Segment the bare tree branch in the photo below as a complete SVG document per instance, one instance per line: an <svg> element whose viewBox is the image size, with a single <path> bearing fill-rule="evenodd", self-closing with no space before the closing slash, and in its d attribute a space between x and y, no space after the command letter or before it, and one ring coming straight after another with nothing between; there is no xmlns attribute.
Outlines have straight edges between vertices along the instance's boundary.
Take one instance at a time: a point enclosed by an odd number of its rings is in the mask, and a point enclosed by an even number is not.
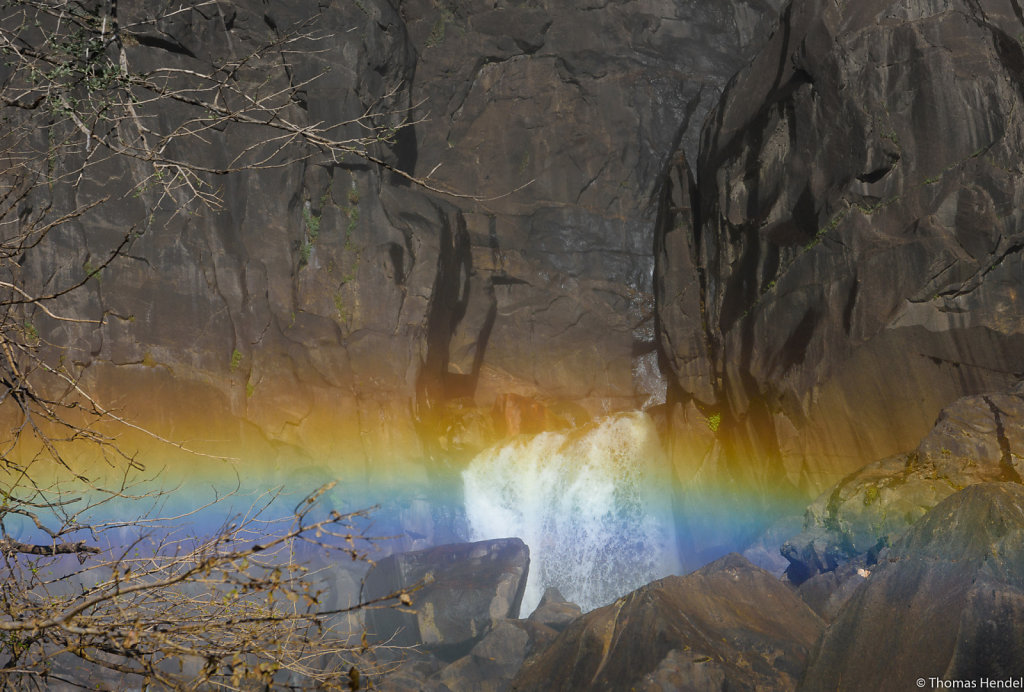
<svg viewBox="0 0 1024 692"><path fill-rule="evenodd" d="M18 553L45 556L52 556L66 554L80 555L85 554L98 554L102 552L99 547L87 545L84 540L73 543L57 543L50 545L33 545L24 543L8 538L0 539L0 552L9 555L13 555ZM0 629L4 629L5 623L0 623Z"/></svg>
<svg viewBox="0 0 1024 692"><path fill-rule="evenodd" d="M398 133L418 122L401 84L394 85L347 121L310 123L297 102L327 74L275 81L269 68L298 53L324 51L333 37L317 30L316 13L292 27L281 27L247 47L227 45L222 59L192 57L153 69L138 69L141 39L160 35L165 21L224 15L217 0L136 5L139 16L123 22L111 0L0 0L0 361L0 689L46 688L53 681L85 687L89 675L114 675L141 687L247 689L287 684L289 688L348 689L382 671L357 619L366 608L410 606L413 588L372 600L332 601L330 571L337 560L366 564L378 538L364 535L365 511L341 512L329 506L327 485L286 510L279 491L258 497L215 530L193 536L182 525L238 503L237 488L200 502L191 511L161 511L172 489L152 489L140 458L119 446L117 431L134 431L200 458L224 459L147 429L103 402L83 383L82 366L62 357L70 346L52 335L104 324L106 317L69 309L76 295L130 253L138 237L158 224L153 218L218 212L229 176L310 161L323 164L368 163L439 195L485 201L447 188L429 175L420 178L388 161ZM140 197L145 213L114 234L95 233L107 204ZM41 271L78 236L90 238L76 260ZM76 451L84 445L99 455L112 478L83 467ZM123 520L102 515L117 504L136 508ZM99 186L113 168L126 181L120 186ZM221 148L219 158L202 155L213 144ZM226 137L236 130L251 136Z"/></svg>

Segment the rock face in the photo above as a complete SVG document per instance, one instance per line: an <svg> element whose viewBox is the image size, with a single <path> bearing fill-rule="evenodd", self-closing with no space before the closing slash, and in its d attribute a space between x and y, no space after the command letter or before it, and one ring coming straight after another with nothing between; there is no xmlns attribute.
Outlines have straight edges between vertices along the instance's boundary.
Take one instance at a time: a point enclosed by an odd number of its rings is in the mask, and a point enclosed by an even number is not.
<svg viewBox="0 0 1024 692"><path fill-rule="evenodd" d="M1024 385L1010 392L975 395L962 398L942 411L934 427L913 452L875 462L850 475L815 501L807 509L803 531L783 544L782 553L790 562L787 572L790 581L797 584L860 557L872 563L880 550L891 544L940 501L958 490L978 483L1004 481L1020 483L1024 469Z"/></svg>
<svg viewBox="0 0 1024 692"><path fill-rule="evenodd" d="M793 689L803 669L808 652L820 633L823 623L786 585L733 553L685 577L671 577L651 583L608 606L589 613L573 622L544 652L528 660L511 685L513 690L613 690L754 689Z"/></svg>
<svg viewBox="0 0 1024 692"><path fill-rule="evenodd" d="M76 188L46 187L23 211L27 215L88 205L107 195L113 200L61 226L23 259L32 290L58 290L79 279L93 278L58 303L60 311L102 324L40 322L41 334L62 350L58 357L81 371L83 385L109 407L130 411L133 421L173 440L202 440L200 451L272 464L292 478L315 464L348 462L352 478L372 473L365 461L392 458L396 450L415 453L420 447L410 404L421 363L433 287L460 227L458 210L438 200L382 188L382 175L357 158L339 162L294 144L268 154L268 168L229 175L201 174L195 186L220 196L220 208L202 206L183 189L169 199L145 184L153 169L133 160L107 158ZM274 48L242 65L233 80L255 94L299 88L279 114L299 124L346 122L370 109L399 112L375 118L378 125L398 125L410 102L400 87L410 79L415 58L398 11L389 2L307 4L238 1L166 12L150 2L118 2L127 70L143 73L158 68L203 72L269 44ZM180 142L200 164L220 170L248 147L260 145L267 131L243 126L207 130L200 139ZM149 114L155 129L172 129L197 116L188 104L163 102ZM286 42L310 15L328 40ZM98 272L93 270L127 233L132 235L123 257ZM382 200L404 195L403 214L391 223ZM372 152L394 163L402 157L382 143ZM332 130L340 138L360 135L357 124Z"/></svg>
<svg viewBox="0 0 1024 692"><path fill-rule="evenodd" d="M919 677L957 680L1004 679L1024 675L1024 489L1019 484L991 483L971 486L942 501L922 518L893 549L887 561L870 575L828 628L808 667L801 690L832 689L840 679L845 689L912 689Z"/></svg>
<svg viewBox="0 0 1024 692"><path fill-rule="evenodd" d="M877 558L870 561L866 559L850 561L833 570L818 574L800 584L796 592L825 622L832 622L863 581L868 577L878 562Z"/></svg>
<svg viewBox="0 0 1024 692"><path fill-rule="evenodd" d="M1018 287L1024 279L1024 189L1018 183L1024 134L1020 8L1006 0L920 2L793 0L767 46L733 79L705 128L693 184L681 151L663 192L656 282L661 344L673 373L674 422L681 426L687 406L721 418L720 434L734 459L759 459L743 469L755 483L771 481L818 492L865 462L912 448L944 405L966 394L1007 388L1024 372L1024 308Z"/></svg>
<svg viewBox="0 0 1024 692"><path fill-rule="evenodd" d="M367 612L366 627L375 642L387 642L396 646L419 646L443 660L453 661L467 654L498 621L516 617L520 607L529 569L529 549L519 538L435 547L428 550L396 554L380 560L366 578L366 594L371 600L422 583L422 587L411 594L413 605L404 612L392 609L372 609Z"/></svg>
<svg viewBox="0 0 1024 692"><path fill-rule="evenodd" d="M724 83L774 20L773 4L762 0L733 1L711 9L701 3L650 2L640 7L609 3L560 4L471 2L442 4L420 0L403 4L410 40L418 52L411 100L424 103L430 120L417 130L417 170L436 170L436 178L454 190L470 190L488 200L464 208L465 230L460 260L465 268L458 312L434 332L428 347L438 360L427 363L428 395L469 394L485 404L504 391L581 401L592 410L635 405L662 397L654 348L650 278L654 206L650 200L673 142L694 152L699 128Z"/></svg>
<svg viewBox="0 0 1024 692"><path fill-rule="evenodd" d="M109 192L114 201L73 222L23 259L35 290L62 289L74 280L95 277L61 304L61 311L89 319L105 316L103 324L54 323L40 314L38 329L83 371L83 381L105 404L127 407L139 422L172 439L212 440L204 451L239 450L291 469L342 457L352 471L372 475L382 459L394 464L435 450L448 402L462 400L488 411L499 394L578 402L591 413L660 402L664 389L654 348L651 285L654 196L667 154L676 143L695 153L700 126L726 81L766 36L779 0L734 0L714 6L658 0L627 8L620 3L450 2L423 0L266 4L248 0L172 12L127 37L127 67L138 72L160 67L202 71L284 38L308 19L329 41L280 45L233 75L252 89L300 87L284 112L296 124L347 123L370 109L385 127L416 121L371 151L389 165L465 196L432 193L357 157L339 161L296 147L286 148L268 169L203 180L223 195L222 210L204 210L187 199L158 200L144 185L137 196L120 194L141 183L146 172L134 163L107 162L86 185L22 210L27 217L51 204L74 208ZM245 127L206 132L193 149L200 163L218 170L261 133ZM152 3L120 2L119 21L127 27L160 15ZM94 275L93 269L134 223L138 232L124 258ZM170 128L195 115L180 103L152 114ZM338 136L359 135L358 125L345 125Z"/></svg>

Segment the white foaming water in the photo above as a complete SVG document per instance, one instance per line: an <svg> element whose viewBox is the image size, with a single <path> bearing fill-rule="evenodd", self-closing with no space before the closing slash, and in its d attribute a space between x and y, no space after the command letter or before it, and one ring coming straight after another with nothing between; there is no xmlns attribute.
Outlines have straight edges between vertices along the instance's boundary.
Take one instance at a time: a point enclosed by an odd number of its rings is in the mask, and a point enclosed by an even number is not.
<svg viewBox="0 0 1024 692"><path fill-rule="evenodd" d="M611 416L569 433L545 433L534 436L522 436L478 454L463 474L467 515L473 541L518 536L530 546L530 573L520 613L525 617L534 610L546 588L555 585L567 599L580 605L586 611L606 604L629 591L678 569L671 505L671 480L653 423L645 414L638 412Z"/></svg>

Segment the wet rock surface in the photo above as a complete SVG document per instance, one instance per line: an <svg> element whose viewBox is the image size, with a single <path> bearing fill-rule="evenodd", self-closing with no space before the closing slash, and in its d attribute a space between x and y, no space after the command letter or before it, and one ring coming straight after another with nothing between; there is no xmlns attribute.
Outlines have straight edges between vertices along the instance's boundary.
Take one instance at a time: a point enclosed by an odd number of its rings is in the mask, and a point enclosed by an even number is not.
<svg viewBox="0 0 1024 692"><path fill-rule="evenodd" d="M573 622L544 652L527 660L510 688L515 690L724 689L793 689L804 667L805 661L824 624L788 586L734 553L684 577L670 577L652 583Z"/></svg>
<svg viewBox="0 0 1024 692"><path fill-rule="evenodd" d="M698 132L721 87L766 34L775 14L770 3L755 0L708 7L702 3L578 6L461 3L439 13L432 2L407 2L405 12L412 42L422 46L411 94L428 105L432 120L417 131L419 168L439 167L435 175L454 189L474 189L484 197L501 196L466 210L468 282L464 315L433 347L448 353L441 379L473 387L484 402L509 386L562 399L606 398L621 403L660 397L654 346L650 278L654 206L650 201L667 153L676 139L695 151Z"/></svg>
<svg viewBox="0 0 1024 692"><path fill-rule="evenodd" d="M577 605L566 600L555 587L549 587L544 593L536 609L529 615L528 620L551 628L556 631L562 631L582 614L581 608Z"/></svg>

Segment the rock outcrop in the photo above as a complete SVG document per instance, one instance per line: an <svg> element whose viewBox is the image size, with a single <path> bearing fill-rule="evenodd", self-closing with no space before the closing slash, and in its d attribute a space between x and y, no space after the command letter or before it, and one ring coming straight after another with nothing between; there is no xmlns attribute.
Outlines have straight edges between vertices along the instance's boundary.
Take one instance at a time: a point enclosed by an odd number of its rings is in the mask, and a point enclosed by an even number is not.
<svg viewBox="0 0 1024 692"><path fill-rule="evenodd" d="M942 500L960 489L979 483L1005 481L1020 483L1024 469L1024 385L1010 392L981 394L962 398L943 410L931 431L912 452L872 463L845 478L808 507L802 532L788 540L782 547L782 553L790 562L787 572L789 580L796 584L858 559L866 566L875 561L880 551L900 537L928 511Z"/></svg>
<svg viewBox="0 0 1024 692"><path fill-rule="evenodd" d="M582 615L582 610L578 605L565 600L556 587L549 587L545 591L536 609L529 615L528 620L532 622L538 623L557 631L562 631L573 621Z"/></svg>
<svg viewBox="0 0 1024 692"><path fill-rule="evenodd" d="M920 687L919 679L971 680L1020 678L1024 673L1024 486L1014 483L990 483L971 486L942 501L922 518L894 547L887 560L870 574L828 628L810 662L800 689L809 690L833 689L840 680L844 689L902 690Z"/></svg>
<svg viewBox="0 0 1024 692"><path fill-rule="evenodd" d="M388 672L377 682L378 688L395 692L505 692L527 657L544 650L569 622L580 615L579 607L564 601L554 589L549 589L541 607L528 619L498 619L468 653L453 661L442 660L424 650L406 650L400 653L397 661L387 666Z"/></svg>
<svg viewBox="0 0 1024 692"><path fill-rule="evenodd" d="M503 692L508 689L513 679L528 656L545 648L554 639L556 632L546 626L526 620L508 620L498 624L465 656L445 667L432 679L424 683L423 689L440 692Z"/></svg>
<svg viewBox="0 0 1024 692"><path fill-rule="evenodd" d="M909 450L926 431L941 408L962 395L1008 388L1024 373L1024 307L1018 287L1024 279L1024 190L1019 183L1023 131L1021 13L1016 3L1003 0L921 2L794 0L784 11L779 28L751 64L733 79L705 128L693 182L681 151L663 193L657 279L661 344L673 373L674 424L682 426L688 409L720 418L719 434L735 467L726 472L757 484L783 485L818 492L866 462ZM676 465L702 464L700 455L684 449Z"/></svg>
<svg viewBox="0 0 1024 692"><path fill-rule="evenodd" d="M613 690L754 689L794 689L809 653L824 624L784 583L734 553L684 577L669 577L643 587L609 605L578 618L543 652L527 660L512 684L512 690Z"/></svg>
<svg viewBox="0 0 1024 692"><path fill-rule="evenodd" d="M518 616L529 568L529 550L521 540L513 538L436 547L427 550L395 554L378 561L365 580L366 598L372 599L421 585L411 593L412 605L402 609L370 609L366 615L366 628L373 641L399 647L419 647L443 660L453 661L466 655L497 623Z"/></svg>

